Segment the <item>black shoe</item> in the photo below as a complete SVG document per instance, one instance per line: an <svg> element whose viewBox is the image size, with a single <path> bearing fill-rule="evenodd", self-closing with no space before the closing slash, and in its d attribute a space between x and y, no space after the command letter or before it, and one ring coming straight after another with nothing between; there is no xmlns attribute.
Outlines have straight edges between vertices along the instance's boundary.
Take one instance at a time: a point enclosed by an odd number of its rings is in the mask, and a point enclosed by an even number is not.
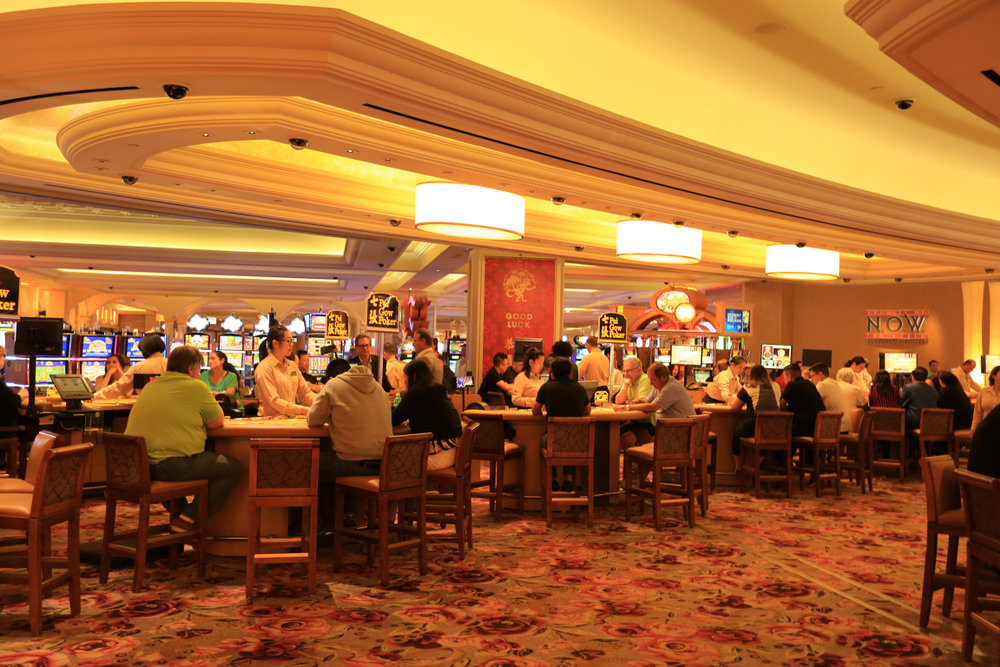
<svg viewBox="0 0 1000 667"><path fill-rule="evenodd" d="M560 491L560 487L559 483L556 479L552 479L551 485L553 493L554 492L558 492Z"/></svg>
<svg viewBox="0 0 1000 667"><path fill-rule="evenodd" d="M571 480L564 480L561 487L561 492L571 492L569 493L575 492L575 483Z"/></svg>

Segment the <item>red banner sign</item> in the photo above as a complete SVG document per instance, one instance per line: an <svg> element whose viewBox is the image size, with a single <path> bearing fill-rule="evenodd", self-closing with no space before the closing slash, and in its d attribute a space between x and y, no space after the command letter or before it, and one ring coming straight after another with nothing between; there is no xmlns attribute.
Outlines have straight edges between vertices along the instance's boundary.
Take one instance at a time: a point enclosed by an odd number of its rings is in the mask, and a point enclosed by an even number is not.
<svg viewBox="0 0 1000 667"><path fill-rule="evenodd" d="M554 324L555 261L509 257L489 257L485 259L484 284L483 353L483 376L492 365L492 357L498 352L513 353L515 338L542 338L542 349L547 352L551 349Z"/></svg>
<svg viewBox="0 0 1000 667"><path fill-rule="evenodd" d="M867 340L893 340L902 341L911 340L915 341L920 340L928 340L928 334L924 333L869 333L865 336Z"/></svg>

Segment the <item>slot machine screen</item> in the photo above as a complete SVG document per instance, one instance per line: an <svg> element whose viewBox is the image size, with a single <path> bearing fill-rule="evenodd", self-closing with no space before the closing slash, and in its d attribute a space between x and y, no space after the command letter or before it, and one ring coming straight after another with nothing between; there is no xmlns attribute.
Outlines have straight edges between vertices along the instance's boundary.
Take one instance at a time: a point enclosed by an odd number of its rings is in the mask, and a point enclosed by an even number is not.
<svg viewBox="0 0 1000 667"><path fill-rule="evenodd" d="M310 356L322 356L322 348L332 344L329 340L319 337L309 337L308 342L307 349Z"/></svg>
<svg viewBox="0 0 1000 667"><path fill-rule="evenodd" d="M455 355L456 357L460 355L465 344L465 340L450 340L448 343L449 347L448 351L450 355Z"/></svg>
<svg viewBox="0 0 1000 667"><path fill-rule="evenodd" d="M677 365L692 366L700 366L702 358L702 346L696 345L673 345L670 349L670 355L673 364Z"/></svg>
<svg viewBox="0 0 1000 667"><path fill-rule="evenodd" d="M321 375L325 374L326 368L330 361L327 357L323 356L314 357L310 355L309 364L309 372L315 375Z"/></svg>
<svg viewBox="0 0 1000 667"><path fill-rule="evenodd" d="M112 336L96 336L84 335L82 338L80 356L84 358L105 358L113 354L114 346L114 340Z"/></svg>
<svg viewBox="0 0 1000 667"><path fill-rule="evenodd" d="M254 337L250 336L245 336L243 342L243 350L246 352L250 352L254 351Z"/></svg>
<svg viewBox="0 0 1000 667"><path fill-rule="evenodd" d="M769 369L782 369L791 362L792 354L792 346L788 345L778 345L764 344L761 348L761 365Z"/></svg>
<svg viewBox="0 0 1000 667"><path fill-rule="evenodd" d="M225 335L221 335L220 334L218 348L224 351L242 351L243 345L242 336L236 335Z"/></svg>
<svg viewBox="0 0 1000 667"><path fill-rule="evenodd" d="M105 366L104 362L98 361L83 361L81 364L81 374L88 380L92 382L96 382L97 378L101 377L104 373Z"/></svg>
<svg viewBox="0 0 1000 667"><path fill-rule="evenodd" d="M243 358L243 365L244 367L248 366L252 366L254 363L254 355L251 351L250 353L244 353Z"/></svg>
<svg viewBox="0 0 1000 667"><path fill-rule="evenodd" d="M126 337L126 349L125 356L132 358L142 358L142 354L138 347L138 343L142 340L142 337Z"/></svg>
<svg viewBox="0 0 1000 667"><path fill-rule="evenodd" d="M66 374L67 368L67 361L36 360L35 379L36 384L47 383L51 383L51 376L55 374Z"/></svg>
<svg viewBox="0 0 1000 667"><path fill-rule="evenodd" d="M205 334L185 334L185 344L201 350L208 349L210 345L210 336Z"/></svg>

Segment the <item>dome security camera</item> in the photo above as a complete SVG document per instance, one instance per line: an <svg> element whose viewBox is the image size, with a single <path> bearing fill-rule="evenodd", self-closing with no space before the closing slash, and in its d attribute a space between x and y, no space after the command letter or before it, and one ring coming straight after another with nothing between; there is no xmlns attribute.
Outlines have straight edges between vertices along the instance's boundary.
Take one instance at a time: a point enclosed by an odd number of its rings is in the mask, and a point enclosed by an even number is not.
<svg viewBox="0 0 1000 667"><path fill-rule="evenodd" d="M553 205L559 206L565 203L565 197L553 196L550 200Z"/></svg>
<svg viewBox="0 0 1000 667"><path fill-rule="evenodd" d="M868 252L869 253L864 253L864 257L867 259L870 259L874 257L874 253Z"/></svg>
<svg viewBox="0 0 1000 667"><path fill-rule="evenodd" d="M576 252L581 252L585 250L585 246L575 246L574 248Z"/></svg>
<svg viewBox="0 0 1000 667"><path fill-rule="evenodd" d="M843 278L843 282L845 283L849 283L851 282L851 278L845 278L847 277Z"/></svg>
<svg viewBox="0 0 1000 667"><path fill-rule="evenodd" d="M634 212L629 214L630 219L637 220L641 219L643 215L642 213L638 212Z"/></svg>
<svg viewBox="0 0 1000 667"><path fill-rule="evenodd" d="M398 227L401 225L402 221L398 219L391 219L390 218L389 223L392 227Z"/></svg>
<svg viewBox="0 0 1000 667"><path fill-rule="evenodd" d="M906 111L912 108L915 104L915 100L911 99L901 99L894 102L896 108L901 111Z"/></svg>
<svg viewBox="0 0 1000 667"><path fill-rule="evenodd" d="M686 222L682 220L678 220L673 222L673 226L676 228L682 228L685 226Z"/></svg>
<svg viewBox="0 0 1000 667"><path fill-rule="evenodd" d="M896 281L894 282L900 283L904 280L902 279L904 278L898 277L894 279Z"/></svg>
<svg viewBox="0 0 1000 667"><path fill-rule="evenodd" d="M135 185L138 181L138 177L129 175L123 175L121 178L122 182L127 185Z"/></svg>
<svg viewBox="0 0 1000 667"><path fill-rule="evenodd" d="M798 242L794 245L798 248L802 248L806 247L807 244L804 242Z"/></svg>
<svg viewBox="0 0 1000 667"><path fill-rule="evenodd" d="M995 269L993 268L986 268L985 271L988 274L990 274L994 273Z"/></svg>
<svg viewBox="0 0 1000 667"><path fill-rule="evenodd" d="M734 230L732 231L727 232L727 234L730 238L734 238L738 237L740 232Z"/></svg>
<svg viewBox="0 0 1000 667"><path fill-rule="evenodd" d="M181 100L185 98L188 93L188 88L181 85L168 84L163 86L164 93L169 98L175 100Z"/></svg>
<svg viewBox="0 0 1000 667"><path fill-rule="evenodd" d="M380 268L384 268L384 263L378 263L378 267Z"/></svg>
<svg viewBox="0 0 1000 667"><path fill-rule="evenodd" d="M308 140L300 138L291 138L287 140L291 147L296 150L301 150L305 149L308 145Z"/></svg>
<svg viewBox="0 0 1000 667"><path fill-rule="evenodd" d="M388 250L391 252L394 252L396 248L393 246L388 246Z"/></svg>
<svg viewBox="0 0 1000 667"><path fill-rule="evenodd" d="M730 269L730 265L721 265L721 268L724 270L728 270Z"/></svg>

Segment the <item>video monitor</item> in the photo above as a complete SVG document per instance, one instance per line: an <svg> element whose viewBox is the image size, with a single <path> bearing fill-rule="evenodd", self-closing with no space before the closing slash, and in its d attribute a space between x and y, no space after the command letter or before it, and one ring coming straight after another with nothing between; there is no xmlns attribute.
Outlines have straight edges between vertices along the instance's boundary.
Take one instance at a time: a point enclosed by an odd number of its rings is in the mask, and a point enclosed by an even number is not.
<svg viewBox="0 0 1000 667"><path fill-rule="evenodd" d="M114 353L114 336L107 336L85 335L81 337L80 356L84 358L106 358Z"/></svg>
<svg viewBox="0 0 1000 667"><path fill-rule="evenodd" d="M101 361L81 361L81 375L89 381L94 382L100 377L104 375L105 369L105 362Z"/></svg>
<svg viewBox="0 0 1000 667"><path fill-rule="evenodd" d="M143 336L130 336L126 338L125 356L129 358L142 358L143 356L138 347L139 342L142 340Z"/></svg>
<svg viewBox="0 0 1000 667"><path fill-rule="evenodd" d="M474 383L474 376L456 376L457 385L458 389L463 389L467 387L472 387Z"/></svg>
<svg viewBox="0 0 1000 667"><path fill-rule="evenodd" d="M698 345L673 345L670 349L670 356L672 365L695 366L701 366L702 360L702 346Z"/></svg>
<svg viewBox="0 0 1000 667"><path fill-rule="evenodd" d="M90 382L81 375L74 375L61 374L52 376L52 381L61 398L66 402L68 409L80 409L82 400L91 400L94 396L94 391Z"/></svg>
<svg viewBox="0 0 1000 667"><path fill-rule="evenodd" d="M17 324L13 354L27 356L34 354L40 356L60 356L61 351L65 357L64 348L63 320L58 318L41 318L23 317L18 320Z"/></svg>
<svg viewBox="0 0 1000 667"><path fill-rule="evenodd" d="M205 350L210 348L210 335L204 334L185 334L185 344L196 348L200 350Z"/></svg>
<svg viewBox="0 0 1000 667"><path fill-rule="evenodd" d="M724 316L724 333L750 334L750 311L739 309L726 309Z"/></svg>
<svg viewBox="0 0 1000 667"><path fill-rule="evenodd" d="M243 347L243 337L239 335L225 334L219 336L218 348L226 352L233 351L242 351Z"/></svg>
<svg viewBox="0 0 1000 667"><path fill-rule="evenodd" d="M995 367L1000 365L1000 355L982 355L981 360L981 372L986 375Z"/></svg>
<svg viewBox="0 0 1000 667"><path fill-rule="evenodd" d="M536 348L543 351L543 340L540 338L517 338L514 342L514 361L523 361L526 350L530 348Z"/></svg>
<svg viewBox="0 0 1000 667"><path fill-rule="evenodd" d="M462 353L462 349L465 345L465 340L450 340L448 343L448 353L451 355L455 355L456 357Z"/></svg>
<svg viewBox="0 0 1000 667"><path fill-rule="evenodd" d="M35 380L36 384L47 383L51 383L51 376L57 374L65 374L67 371L67 362L63 361L45 360L37 360L35 368Z"/></svg>
<svg viewBox="0 0 1000 667"><path fill-rule="evenodd" d="M581 381L580 383L586 391L587 395L588 402L594 402L594 395L599 385L598 381Z"/></svg>
<svg viewBox="0 0 1000 667"><path fill-rule="evenodd" d="M694 377L694 381L698 383L708 383L711 378L711 369L695 369L693 372Z"/></svg>
<svg viewBox="0 0 1000 667"><path fill-rule="evenodd" d="M792 346L786 345L765 344L761 346L761 365L766 368L779 370L791 363L792 353Z"/></svg>
<svg viewBox="0 0 1000 667"><path fill-rule="evenodd" d="M917 353L913 352L899 352L897 353L880 353L879 356L880 367L890 373L910 373L917 368Z"/></svg>

